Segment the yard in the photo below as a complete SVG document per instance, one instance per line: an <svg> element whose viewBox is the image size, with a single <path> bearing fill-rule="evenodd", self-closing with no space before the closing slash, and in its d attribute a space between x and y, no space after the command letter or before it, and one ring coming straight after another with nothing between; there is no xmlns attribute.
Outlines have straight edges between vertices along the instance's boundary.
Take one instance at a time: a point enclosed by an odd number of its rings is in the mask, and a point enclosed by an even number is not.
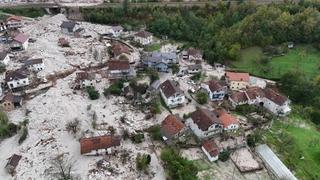
<svg viewBox="0 0 320 180"><path fill-rule="evenodd" d="M278 121L274 121L273 125L270 131L266 135L266 140L267 144L271 146L273 150L275 150L280 159L282 159L287 167L294 172L295 172L295 176L299 179L319 179L320 175L320 132L316 130L313 126L306 125L304 121L295 119L292 124L291 121L287 123L282 122Z"/></svg>
<svg viewBox="0 0 320 180"><path fill-rule="evenodd" d="M265 64L261 64L260 60L263 55L262 48L258 47L253 47L242 50L241 53L240 60L232 64L235 70L245 71L257 76L273 79L277 79L281 77L285 73L293 69L297 69L305 73L309 77L314 77L319 70L320 66L320 51L317 50L310 45L298 45L293 49L289 50L289 52L283 56L275 57L272 58L269 63Z"/></svg>

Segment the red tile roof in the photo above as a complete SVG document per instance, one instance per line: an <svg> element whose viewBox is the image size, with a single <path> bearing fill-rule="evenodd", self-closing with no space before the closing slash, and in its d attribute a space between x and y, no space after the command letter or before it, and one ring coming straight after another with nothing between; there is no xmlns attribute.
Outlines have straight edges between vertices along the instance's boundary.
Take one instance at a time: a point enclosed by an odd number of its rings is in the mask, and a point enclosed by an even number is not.
<svg viewBox="0 0 320 180"><path fill-rule="evenodd" d="M250 89L246 90L246 94L248 95L249 99L256 99L258 97L264 97L264 94L263 89L262 89L258 87L251 87L253 88L248 88Z"/></svg>
<svg viewBox="0 0 320 180"><path fill-rule="evenodd" d="M220 109L222 110L214 110L214 111L218 116L222 123L225 129L227 127L230 125L235 124L239 124L237 118L232 115L228 113L224 110Z"/></svg>
<svg viewBox="0 0 320 180"><path fill-rule="evenodd" d="M89 153L94 150L103 149L105 149L116 146L120 146L120 138L116 136L108 135L103 135L105 136L101 136L86 138L81 138L80 141L81 154L84 154Z"/></svg>
<svg viewBox="0 0 320 180"><path fill-rule="evenodd" d="M129 70L130 68L130 66L129 61L115 60L111 60L107 62L109 63L108 64L109 70Z"/></svg>
<svg viewBox="0 0 320 180"><path fill-rule="evenodd" d="M246 95L245 92L236 92L232 94L230 98L235 102L238 103L242 102L246 102L248 100Z"/></svg>
<svg viewBox="0 0 320 180"><path fill-rule="evenodd" d="M13 40L14 40L18 42L22 43L26 42L29 38L30 37L22 33L19 33L19 34L15 36Z"/></svg>
<svg viewBox="0 0 320 180"><path fill-rule="evenodd" d="M205 150L209 153L211 157L217 157L215 156L219 155L219 149L218 147L213 140L205 140L202 145Z"/></svg>
<svg viewBox="0 0 320 180"><path fill-rule="evenodd" d="M249 73L245 73L233 72L226 72L226 77L231 81L242 81L249 82L249 77L250 77Z"/></svg>
<svg viewBox="0 0 320 180"><path fill-rule="evenodd" d="M181 131L182 129L186 127L184 123L182 123L181 118L176 115L169 114L162 122L161 125L161 129L164 135L169 138L175 135Z"/></svg>
<svg viewBox="0 0 320 180"><path fill-rule="evenodd" d="M191 118L196 125L203 131L207 131L210 126L214 124L221 124L221 122L217 117L217 115L213 112L212 112L207 109L204 109L200 108L191 114Z"/></svg>
<svg viewBox="0 0 320 180"><path fill-rule="evenodd" d="M268 88L264 88L266 89L263 89L265 97L266 98L281 106L282 105L288 100L287 97L284 96L280 94L272 89Z"/></svg>

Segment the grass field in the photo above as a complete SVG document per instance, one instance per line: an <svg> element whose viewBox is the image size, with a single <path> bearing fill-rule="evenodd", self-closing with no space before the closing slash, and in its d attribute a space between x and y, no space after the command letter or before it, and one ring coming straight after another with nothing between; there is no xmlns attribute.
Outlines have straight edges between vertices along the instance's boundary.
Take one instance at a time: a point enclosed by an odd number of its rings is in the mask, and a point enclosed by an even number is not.
<svg viewBox="0 0 320 180"><path fill-rule="evenodd" d="M270 62L266 65L262 65L259 61L263 55L262 49L259 47L253 47L242 50L241 53L240 60L232 64L235 71L236 70L245 71L257 76L273 79L276 79L280 77L285 73L293 69L298 70L304 73L309 77L313 77L319 73L320 69L320 51L317 50L310 45L298 45L293 49L289 50L289 51L286 55L278 57L273 57ZM264 71L265 69L269 69L268 71Z"/></svg>
<svg viewBox="0 0 320 180"><path fill-rule="evenodd" d="M266 140L267 144L271 146L276 151L279 156L289 168L295 172L295 176L299 179L307 180L310 179L320 179L320 132L316 130L313 126L306 125L301 121L299 126L292 124L297 124L297 120L293 123L285 123L278 121L274 121L273 125L271 129L266 135Z"/></svg>

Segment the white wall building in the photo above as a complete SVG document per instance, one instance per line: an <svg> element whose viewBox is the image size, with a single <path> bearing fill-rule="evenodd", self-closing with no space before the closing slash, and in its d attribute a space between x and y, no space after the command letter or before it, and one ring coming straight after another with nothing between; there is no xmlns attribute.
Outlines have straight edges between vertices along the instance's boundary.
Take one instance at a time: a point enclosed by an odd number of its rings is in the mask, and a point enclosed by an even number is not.
<svg viewBox="0 0 320 180"><path fill-rule="evenodd" d="M176 83L170 80L167 80L161 84L160 87L160 93L167 106L170 108L176 107L185 103L185 96L182 90L178 87Z"/></svg>
<svg viewBox="0 0 320 180"><path fill-rule="evenodd" d="M24 63L25 67L26 67L31 71L37 72L41 71L45 68L45 64L44 64L42 59L38 58L39 59L32 59L28 60Z"/></svg>
<svg viewBox="0 0 320 180"><path fill-rule="evenodd" d="M21 70L17 70L15 71L7 71L5 75L5 80L9 88L12 89L27 86L29 85L29 79L26 73Z"/></svg>
<svg viewBox="0 0 320 180"><path fill-rule="evenodd" d="M143 45L147 45L152 43L153 41L153 37L151 33L146 31L141 31L137 33L134 36L134 41L135 41Z"/></svg>

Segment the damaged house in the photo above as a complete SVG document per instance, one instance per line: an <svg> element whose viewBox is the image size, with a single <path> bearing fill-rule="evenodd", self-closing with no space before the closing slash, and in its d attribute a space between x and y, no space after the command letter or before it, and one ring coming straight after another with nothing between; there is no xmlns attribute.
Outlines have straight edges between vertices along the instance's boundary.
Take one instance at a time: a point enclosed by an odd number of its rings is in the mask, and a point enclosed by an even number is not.
<svg viewBox="0 0 320 180"><path fill-rule="evenodd" d="M92 72L89 72L83 71L81 72L76 72L76 77L74 81L73 87L71 88L76 89L80 89L84 88L88 86L95 86L96 82L96 74Z"/></svg>
<svg viewBox="0 0 320 180"><path fill-rule="evenodd" d="M80 141L80 154L83 155L89 155L106 154L110 154L112 150L113 147L120 146L120 141L121 141L120 137L111 135L105 135L103 136L99 136L87 138L81 138Z"/></svg>
<svg viewBox="0 0 320 180"><path fill-rule="evenodd" d="M131 78L135 76L135 71L133 67L131 67L129 61L111 60L109 61L108 62L108 78L111 79L126 79Z"/></svg>
<svg viewBox="0 0 320 180"><path fill-rule="evenodd" d="M18 107L21 107L22 105L22 97L17 95L13 95L12 93L8 93L8 94L4 96L4 98L0 101L1 103L1 109L6 111L10 111Z"/></svg>

